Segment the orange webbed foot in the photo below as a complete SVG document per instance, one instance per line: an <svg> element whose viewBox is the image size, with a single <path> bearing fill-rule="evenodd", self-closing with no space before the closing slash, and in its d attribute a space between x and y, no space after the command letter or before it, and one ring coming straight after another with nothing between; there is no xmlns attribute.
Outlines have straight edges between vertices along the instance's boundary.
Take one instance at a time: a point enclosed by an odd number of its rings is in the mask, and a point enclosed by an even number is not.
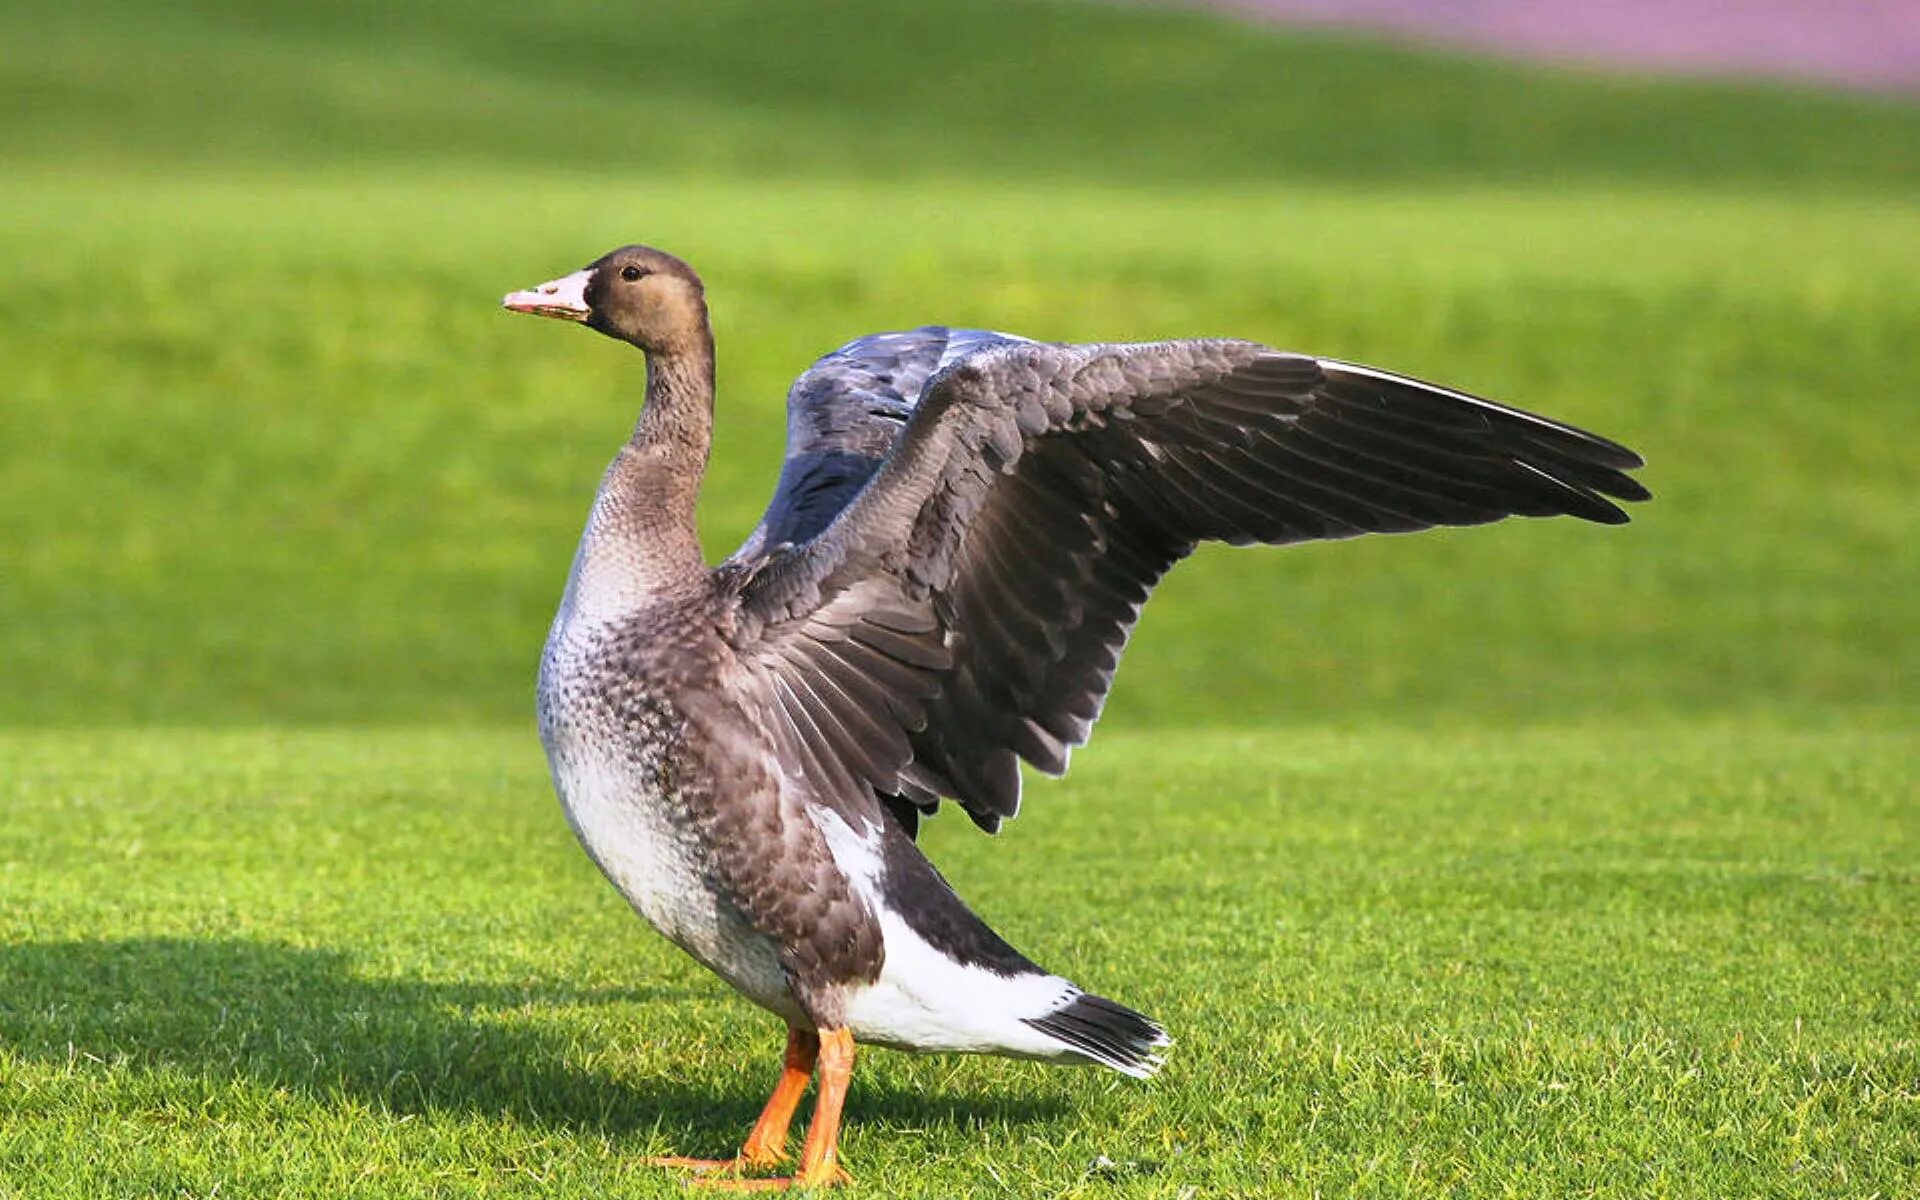
<svg viewBox="0 0 1920 1200"><path fill-rule="evenodd" d="M816 1179L808 1179L804 1175L783 1177L756 1178L703 1177L688 1181L690 1186L707 1189L738 1191L776 1191L833 1187L852 1183L854 1179L843 1169L836 1166Z"/></svg>
<svg viewBox="0 0 1920 1200"><path fill-rule="evenodd" d="M687 1182L693 1186L738 1191L775 1191L822 1188L852 1183L851 1177L838 1164L838 1140L845 1097L853 1066L855 1046L851 1032L842 1027L819 1032L792 1030L782 1078L738 1156L731 1159L706 1159L659 1155L645 1160L648 1165L692 1171L697 1176ZM816 1065L820 1074L820 1090L797 1170L792 1176L755 1178L741 1176L747 1170L768 1168L784 1160L790 1118Z"/></svg>
<svg viewBox="0 0 1920 1200"><path fill-rule="evenodd" d="M647 1157L643 1162L646 1166L687 1171L703 1174L735 1174L745 1171L776 1166L785 1159L785 1155L752 1156L744 1154L732 1158L714 1159L669 1155Z"/></svg>

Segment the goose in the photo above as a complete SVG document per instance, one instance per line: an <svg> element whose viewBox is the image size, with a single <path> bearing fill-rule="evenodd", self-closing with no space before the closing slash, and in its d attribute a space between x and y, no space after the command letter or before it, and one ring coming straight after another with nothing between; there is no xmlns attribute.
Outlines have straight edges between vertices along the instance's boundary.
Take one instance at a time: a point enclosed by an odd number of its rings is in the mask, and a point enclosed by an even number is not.
<svg viewBox="0 0 1920 1200"><path fill-rule="evenodd" d="M714 420L714 347L702 281L687 262L655 248L629 244L564 277L504 297L505 309L582 324L645 353L645 403L595 495L539 666L538 721L554 785L573 831L601 872L650 925L788 1027L783 1067L771 1097L733 1159L653 1158L718 1186L761 1190L845 1183L838 1141L857 1046L1000 1055L1152 1075L1171 1040L1157 1021L1038 967L973 914L915 843L921 820L949 801L990 834L1021 807L1021 762L1057 777L1097 721L1131 630L1155 583L1202 542L1281 544L1561 514L1613 525L1649 493L1627 473L1644 461L1618 443L1530 413L1376 368L1225 339L1058 345L995 332L934 326L862 337L819 359L790 388L787 455L764 518L734 555L710 567L696 537L695 512ZM792 1174L754 1178L785 1163L791 1119L817 1074L814 1111Z"/></svg>

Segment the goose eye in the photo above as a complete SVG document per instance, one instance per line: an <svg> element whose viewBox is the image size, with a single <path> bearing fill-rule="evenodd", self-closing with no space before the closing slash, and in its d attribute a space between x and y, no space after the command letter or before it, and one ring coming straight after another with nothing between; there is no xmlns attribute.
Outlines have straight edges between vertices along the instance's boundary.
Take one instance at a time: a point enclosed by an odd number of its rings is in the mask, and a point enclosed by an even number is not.
<svg viewBox="0 0 1920 1200"><path fill-rule="evenodd" d="M628 282L636 281L642 276L643 272L637 266L631 265L627 265L621 269L621 278Z"/></svg>

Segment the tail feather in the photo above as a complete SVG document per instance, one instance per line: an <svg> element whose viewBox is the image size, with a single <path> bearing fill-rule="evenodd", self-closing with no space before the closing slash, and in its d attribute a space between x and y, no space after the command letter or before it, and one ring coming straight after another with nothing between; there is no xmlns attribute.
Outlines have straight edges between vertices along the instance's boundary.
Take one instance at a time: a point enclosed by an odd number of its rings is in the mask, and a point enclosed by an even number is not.
<svg viewBox="0 0 1920 1200"><path fill-rule="evenodd" d="M1162 1027L1152 1019L1103 997L1077 992L1066 1004L1040 1017L1025 1019L1025 1023L1062 1043L1078 1056L1136 1078L1147 1078L1162 1066L1162 1051L1173 1043Z"/></svg>

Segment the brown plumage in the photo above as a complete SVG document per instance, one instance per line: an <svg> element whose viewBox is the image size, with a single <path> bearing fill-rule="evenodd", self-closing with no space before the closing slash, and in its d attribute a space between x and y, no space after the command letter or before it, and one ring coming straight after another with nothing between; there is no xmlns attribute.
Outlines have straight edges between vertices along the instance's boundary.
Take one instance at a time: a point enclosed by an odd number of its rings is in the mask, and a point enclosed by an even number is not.
<svg viewBox="0 0 1920 1200"><path fill-rule="evenodd" d="M681 259L631 245L568 277L507 297L507 308L582 322L647 352L647 398L632 436L604 477L541 665L540 725L564 808L593 859L649 922L791 1027L786 1072L739 1158L705 1166L763 1166L779 1160L804 1073L819 1068L822 1095L794 1183L837 1182L837 1124L856 1039L908 1049L997 1053L1152 1072L1167 1038L1153 1021L1038 969L969 912L912 843L919 817L951 799L989 831L1019 809L1021 760L1056 775L1093 729L1140 608L1163 573L1203 541L1277 544L1561 513L1607 524L1626 520L1612 500L1645 500L1632 451L1565 425L1391 373L1224 339L1125 345L1047 345L995 333L934 327L861 339L820 360L790 394L789 454L766 518L736 554L711 570L700 557L693 512L712 437L713 351L701 281Z"/></svg>

